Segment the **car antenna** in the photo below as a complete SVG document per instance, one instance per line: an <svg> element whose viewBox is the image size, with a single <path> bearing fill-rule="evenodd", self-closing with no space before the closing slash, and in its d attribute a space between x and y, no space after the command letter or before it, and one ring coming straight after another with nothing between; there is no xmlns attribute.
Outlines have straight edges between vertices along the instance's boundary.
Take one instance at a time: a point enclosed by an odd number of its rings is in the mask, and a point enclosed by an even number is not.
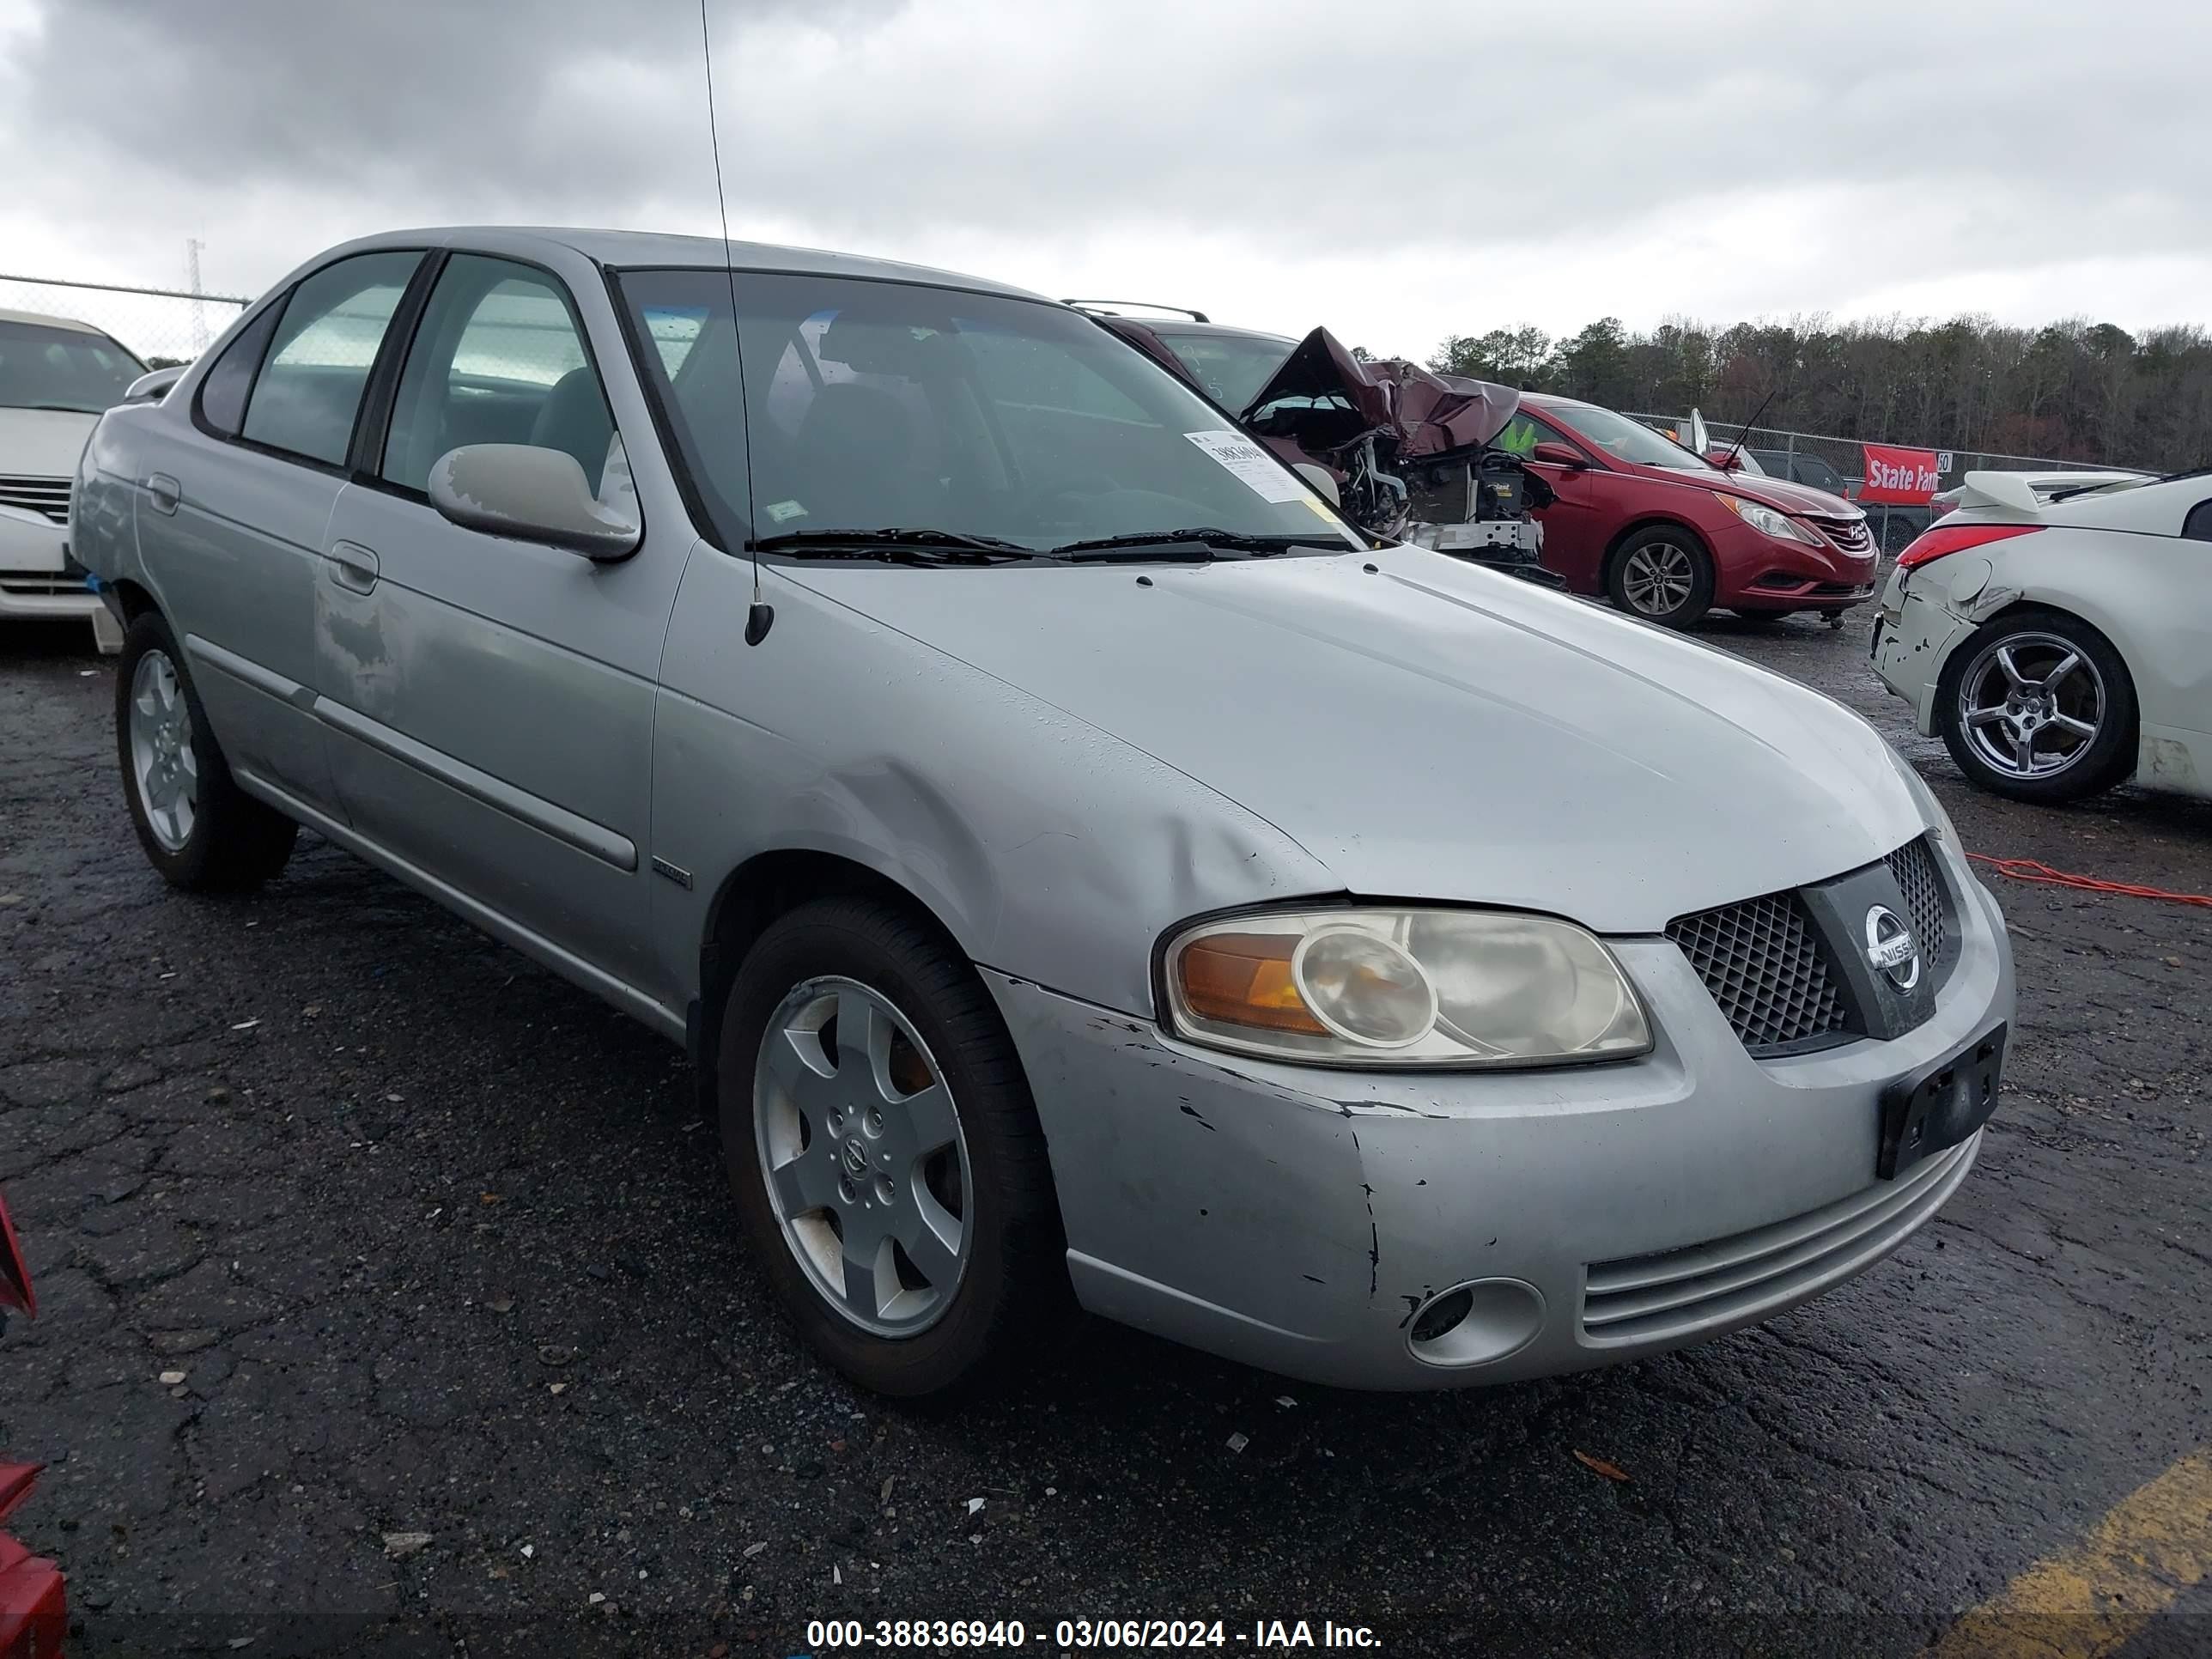
<svg viewBox="0 0 2212 1659"><path fill-rule="evenodd" d="M731 312L732 348L738 362L740 405L742 410L744 391L741 343L738 338L734 264L731 248L726 193L720 156L718 121L716 117L708 0L700 0L702 57L718 208ZM743 637L748 646L757 646L767 637L775 618L774 608L761 599L759 552L752 547L752 594ZM750 456L748 447L747 464L750 470Z"/></svg>
<svg viewBox="0 0 2212 1659"><path fill-rule="evenodd" d="M1739 437L1720 465L1720 470L1725 474L1740 453L1748 438L1748 434L1782 388L1778 383L1769 392L1754 411L1751 420L1740 428Z"/></svg>

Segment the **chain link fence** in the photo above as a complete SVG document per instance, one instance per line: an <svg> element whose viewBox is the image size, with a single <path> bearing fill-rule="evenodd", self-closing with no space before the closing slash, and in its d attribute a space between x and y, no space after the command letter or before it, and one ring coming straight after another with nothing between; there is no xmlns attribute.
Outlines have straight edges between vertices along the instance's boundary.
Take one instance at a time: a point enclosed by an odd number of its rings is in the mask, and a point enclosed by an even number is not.
<svg viewBox="0 0 2212 1659"><path fill-rule="evenodd" d="M1863 455L1862 440L1782 428L1743 426L1706 419L1709 445L1734 446L1740 437L1765 471L1850 498L1863 481ZM1954 488L1972 471L2113 471L2108 465L2076 459L1951 449L1939 444L1907 444L1900 447L1929 449L1951 459L1940 478L1938 490ZM1869 526L1885 551L1897 551L1927 526L1930 514L1927 507L1865 505ZM1687 441L1689 416L1626 411L1680 441Z"/></svg>
<svg viewBox="0 0 2212 1659"><path fill-rule="evenodd" d="M88 324L109 334L150 367L191 362L227 328L250 301L242 297L177 290L64 281L33 276L0 274L0 310L55 316Z"/></svg>

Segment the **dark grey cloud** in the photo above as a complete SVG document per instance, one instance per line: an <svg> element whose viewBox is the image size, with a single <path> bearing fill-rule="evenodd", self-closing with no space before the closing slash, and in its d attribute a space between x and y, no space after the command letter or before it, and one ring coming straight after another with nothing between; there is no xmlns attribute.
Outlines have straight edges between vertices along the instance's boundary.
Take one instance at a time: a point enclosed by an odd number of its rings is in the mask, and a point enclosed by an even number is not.
<svg viewBox="0 0 2212 1659"><path fill-rule="evenodd" d="M871 251L990 253L1051 271L1060 251L1073 266L1166 272L1238 250L1245 269L1188 273L1259 289L1293 267L1465 298L1470 320L1489 315L1487 293L1540 294L1547 260L1579 295L1602 277L1626 317L1729 305L1789 311L1927 276L2090 256L2212 261L2212 130L2197 88L2212 41L2212 9L2175 3L1956 9L1896 0L1833 7L1586 0L1569 9L1073 0L712 0L724 167L733 224ZM333 234L398 223L495 217L708 228L715 212L695 0L523 0L475 5L424 0L6 0L35 19L0 70L0 171L27 180L14 212L105 251L174 246L182 225L200 223L242 282L264 282Z"/></svg>

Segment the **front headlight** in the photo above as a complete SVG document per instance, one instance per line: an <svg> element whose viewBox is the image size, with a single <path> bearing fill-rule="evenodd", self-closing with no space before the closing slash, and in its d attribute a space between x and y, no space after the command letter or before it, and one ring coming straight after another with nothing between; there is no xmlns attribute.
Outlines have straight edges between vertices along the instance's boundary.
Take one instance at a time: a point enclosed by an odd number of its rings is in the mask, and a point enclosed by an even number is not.
<svg viewBox="0 0 2212 1659"><path fill-rule="evenodd" d="M1652 1039L1638 998L1609 951L1589 932L1566 921L1515 913L1427 908L1395 910L1327 909L1217 918L1186 929L1170 940L1164 960L1167 1000L1176 1030L1206 1046L1307 1063L1365 1066L1484 1067L1559 1064L1620 1059L1648 1052Z"/></svg>
<svg viewBox="0 0 2212 1659"><path fill-rule="evenodd" d="M1781 512L1735 495L1716 491L1716 498L1753 528L1775 538L1790 540L1814 546L1823 545L1821 539L1813 530Z"/></svg>

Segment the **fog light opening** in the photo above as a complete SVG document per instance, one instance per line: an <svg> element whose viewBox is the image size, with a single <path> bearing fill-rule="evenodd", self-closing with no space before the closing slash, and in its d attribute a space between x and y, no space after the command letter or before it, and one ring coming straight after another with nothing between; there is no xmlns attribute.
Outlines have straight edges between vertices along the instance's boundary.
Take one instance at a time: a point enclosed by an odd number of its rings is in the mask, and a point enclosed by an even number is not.
<svg viewBox="0 0 2212 1659"><path fill-rule="evenodd" d="M1528 1346L1539 1334L1543 1324L1544 1298L1533 1285L1513 1279L1486 1279L1449 1287L1432 1295L1419 1307L1407 1327L1407 1348L1414 1358L1428 1365L1449 1368L1470 1368L1504 1359Z"/></svg>
<svg viewBox="0 0 2212 1659"><path fill-rule="evenodd" d="M1463 1321L1473 1306L1473 1288L1463 1286L1431 1299L1423 1305L1412 1324L1411 1339L1416 1347L1431 1343L1449 1334Z"/></svg>

